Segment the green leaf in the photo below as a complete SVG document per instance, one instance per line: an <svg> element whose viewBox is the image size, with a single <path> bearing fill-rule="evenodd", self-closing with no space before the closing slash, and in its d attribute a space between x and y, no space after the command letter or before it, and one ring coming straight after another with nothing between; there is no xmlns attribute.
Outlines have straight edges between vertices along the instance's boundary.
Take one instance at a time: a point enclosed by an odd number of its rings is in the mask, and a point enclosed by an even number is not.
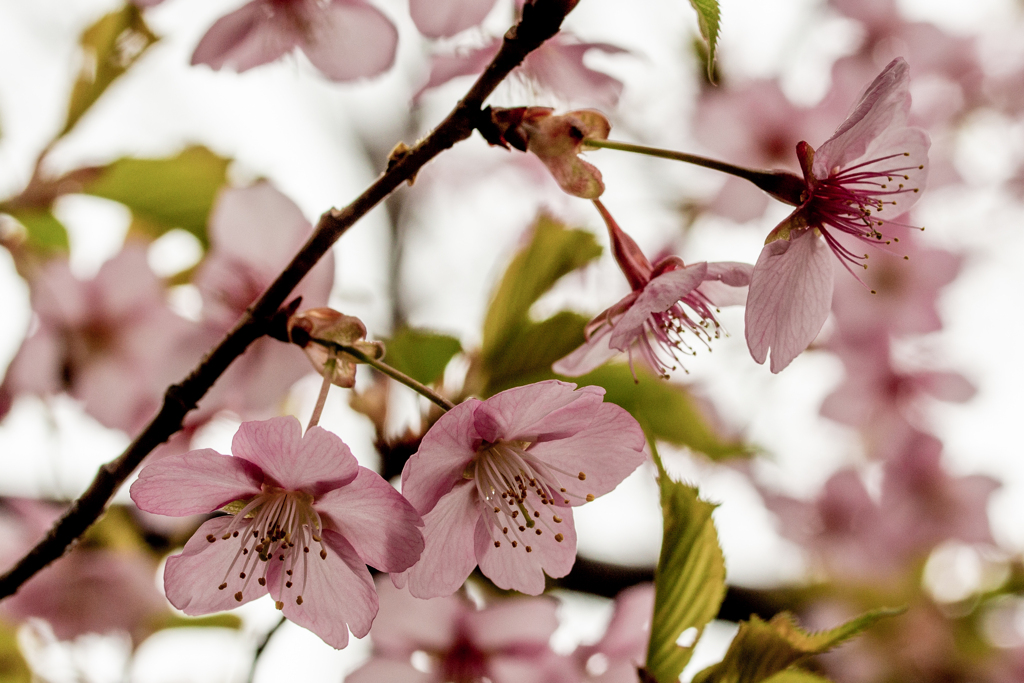
<svg viewBox="0 0 1024 683"><path fill-rule="evenodd" d="M699 499L697 489L671 480L661 467L655 451L664 521L662 548L655 576L655 602L646 669L660 683L675 682L692 655L693 649L705 625L716 616L726 592L724 559L711 516L715 506ZM681 634L689 628L697 628L697 636L687 648L676 644Z"/></svg>
<svg viewBox="0 0 1024 683"><path fill-rule="evenodd" d="M636 382L627 364L607 364L575 380L582 385L592 384L604 387L606 391L605 400L615 403L630 412L647 432L656 439L696 450L715 460L750 455L749 449L740 442L722 439L708 424L684 386L666 381L639 367L636 368Z"/></svg>
<svg viewBox="0 0 1024 683"><path fill-rule="evenodd" d="M386 363L422 383L429 385L441 379L445 369L452 358L462 350L459 340L453 337L420 329L404 328L390 339L385 340L386 351Z"/></svg>
<svg viewBox="0 0 1024 683"><path fill-rule="evenodd" d="M767 679L767 683L831 683L830 680L816 674L796 668L789 668Z"/></svg>
<svg viewBox="0 0 1024 683"><path fill-rule="evenodd" d="M748 622L742 623L722 662L703 670L695 676L692 683L758 683L769 679L809 656L825 652L865 630L882 618L901 614L903 610L881 609L872 611L830 630L814 633L803 631L796 623L792 615L782 612L766 622L755 616Z"/></svg>
<svg viewBox="0 0 1024 683"><path fill-rule="evenodd" d="M15 626L0 621L0 683L29 683L33 680L31 671L18 646Z"/></svg>
<svg viewBox="0 0 1024 683"><path fill-rule="evenodd" d="M168 614L165 620L160 624L160 628L224 628L236 630L241 629L242 621L238 616L230 613L222 613L200 617L191 617L174 614Z"/></svg>
<svg viewBox="0 0 1024 683"><path fill-rule="evenodd" d="M697 14L700 33L707 45L708 53L707 65L709 79L714 80L714 70L715 54L720 28L720 11L718 0L690 0L691 5Z"/></svg>
<svg viewBox="0 0 1024 683"><path fill-rule="evenodd" d="M133 230L145 232L155 238L174 228L181 228L195 235L204 246L208 246L206 228L208 217L219 190L227 183L226 174L230 160L220 157L203 146L192 146L185 149L174 157L159 159L122 158L101 169L96 179L85 184L83 192L119 202L127 206L134 214Z"/></svg>
<svg viewBox="0 0 1024 683"><path fill-rule="evenodd" d="M58 138L69 132L83 115L100 97L114 80L127 71L150 46L158 40L145 23L139 8L129 2L121 9L104 16L84 32L80 40L84 55L83 65L72 91L66 123Z"/></svg>
<svg viewBox="0 0 1024 683"><path fill-rule="evenodd" d="M26 229L26 245L35 252L45 256L49 256L57 254L66 254L69 250L69 240L66 228L48 209L36 208L26 208L22 209L7 209L10 215L14 218Z"/></svg>
<svg viewBox="0 0 1024 683"><path fill-rule="evenodd" d="M577 313L562 311L539 323L523 322L519 328L506 342L505 353L491 360L491 365L487 368L488 380L483 396L488 396L511 387L557 377L551 369L552 364L584 343L583 329L589 319Z"/></svg>
<svg viewBox="0 0 1024 683"><path fill-rule="evenodd" d="M523 325L529 322L529 309L538 298L551 288L558 279L571 272L584 266L600 255L601 249L592 233L582 230L568 229L550 217L540 216L534 225L531 242L516 255L506 271L491 303L484 323L482 353L485 366L490 368L501 362L502 357L508 355L510 342L515 336L520 336Z"/></svg>

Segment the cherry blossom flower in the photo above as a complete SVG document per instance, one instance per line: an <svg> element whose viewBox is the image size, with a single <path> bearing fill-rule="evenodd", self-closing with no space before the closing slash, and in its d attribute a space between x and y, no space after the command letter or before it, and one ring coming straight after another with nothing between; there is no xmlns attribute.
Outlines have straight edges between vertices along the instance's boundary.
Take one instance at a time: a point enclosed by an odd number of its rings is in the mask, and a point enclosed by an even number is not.
<svg viewBox="0 0 1024 683"><path fill-rule="evenodd" d="M45 397L64 391L82 402L84 410L106 426L133 433L157 411L164 388L172 382L180 379L198 356L189 353L187 340L196 333L195 325L173 313L167 305L164 286L148 266L145 247L131 243L102 265L94 279L83 281L73 275L65 259L51 259L32 278L30 287L32 306L39 326L22 344L5 377L4 386L11 395L30 394Z"/></svg>
<svg viewBox="0 0 1024 683"><path fill-rule="evenodd" d="M502 141L535 155L548 169L564 192L581 198L595 199L603 193L605 188L600 171L591 164L581 159L579 155L585 149L583 141L587 138L606 139L610 130L610 124L601 113L593 110L572 111L562 115L554 115L552 109L544 107L528 107L522 110L516 109L506 111L515 117L518 124L504 132Z"/></svg>
<svg viewBox="0 0 1024 683"><path fill-rule="evenodd" d="M828 315L833 290L833 265L829 256L830 250L852 274L851 266L866 267L867 256L854 251L857 240L874 245L888 243L893 223L879 216L884 211L896 216L913 207L926 181L928 138L924 131L906 126L910 104L908 66L902 59L896 59L872 82L836 133L815 151L805 142L798 143L797 154L803 170L805 187L800 196L787 199L798 208L770 233L752 273L745 318L747 344L754 359L763 364L771 350L771 371L779 372L812 342Z"/></svg>
<svg viewBox="0 0 1024 683"><path fill-rule="evenodd" d="M494 6L496 0L410 0L409 9L412 18L418 30L425 36L432 38L450 37L468 28L479 25L483 21Z"/></svg>
<svg viewBox="0 0 1024 683"><path fill-rule="evenodd" d="M333 81L348 81L381 74L393 65L397 44L397 30L384 14L364 0L254 0L216 21L200 41L192 56L192 65L206 64L217 70L230 66L240 72L274 61L296 48L301 49L317 69Z"/></svg>
<svg viewBox="0 0 1024 683"><path fill-rule="evenodd" d="M575 385L552 380L506 390L484 401L470 399L444 414L425 435L417 452L406 463L402 478L402 492L424 518L426 545L421 561L405 573L391 575L398 587L407 586L414 596L425 598L447 596L457 590L477 565L500 588L537 595L545 589L544 573L556 578L566 575L574 564L576 543L572 509L612 490L644 460L645 437L639 425L623 408L601 402L605 390L590 385L577 390Z"/></svg>
<svg viewBox="0 0 1024 683"><path fill-rule="evenodd" d="M654 608L655 592L653 584L640 584L624 590L616 597L614 611L605 633L596 644L580 647L572 654L586 676L585 680L595 683L635 683L638 679L637 669L645 663Z"/></svg>
<svg viewBox="0 0 1024 683"><path fill-rule="evenodd" d="M554 372L571 377L584 375L621 352L628 352L632 368L634 350L650 368L664 376L678 363L680 354L694 354L687 337L692 336L706 344L720 335L720 325L715 316L715 306L743 302L739 289L749 283L751 265L733 262L684 264L677 256L666 257L653 266L636 244L618 225L600 202L595 202L608 227L614 256L634 291L594 318L585 328L586 343L553 365Z"/></svg>
<svg viewBox="0 0 1024 683"><path fill-rule="evenodd" d="M196 350L210 348L228 331L287 264L312 232L312 226L293 202L266 181L249 187L222 191L212 211L209 223L211 250L195 276L195 283L203 298L202 323L205 333L195 341ZM295 382L310 372L308 363L294 346L265 337L254 342L224 373L201 404L201 408L213 412L222 409L231 410L244 419L264 418L276 413L283 396ZM293 295L302 297L303 306L325 306L333 283L334 260L330 252L303 278Z"/></svg>
<svg viewBox="0 0 1024 683"><path fill-rule="evenodd" d="M130 492L140 510L177 517L226 509L232 514L207 520L186 544L182 553L168 558L163 580L169 602L191 616L229 609L269 593L288 619L311 630L336 649L348 643L348 629L359 638L367 633L379 605L367 563L383 571L404 571L416 561L423 547L420 518L406 500L374 472L359 466L346 445L335 435L315 425L302 436L299 422L292 416L242 424L232 441L232 458L208 448L166 457L144 467Z"/></svg>
<svg viewBox="0 0 1024 683"><path fill-rule="evenodd" d="M335 361L331 381L334 385L346 388L355 386L356 359L344 353L333 355L330 349L321 342L331 342L352 347L374 359L382 358L385 352L384 345L380 342L371 342L363 341L367 332L364 324L357 317L345 315L326 306L303 311L290 317L287 327L289 338L295 343L303 347L313 366L319 374L323 375L329 360L333 357Z"/></svg>
<svg viewBox="0 0 1024 683"><path fill-rule="evenodd" d="M345 677L351 683L478 683L489 680L495 683L526 681L533 683L575 683L571 662L550 650L549 641L557 626L557 602L549 598L517 598L505 599L480 609L460 594L423 601L382 581L378 583L380 610L371 633L373 656L360 668Z"/></svg>

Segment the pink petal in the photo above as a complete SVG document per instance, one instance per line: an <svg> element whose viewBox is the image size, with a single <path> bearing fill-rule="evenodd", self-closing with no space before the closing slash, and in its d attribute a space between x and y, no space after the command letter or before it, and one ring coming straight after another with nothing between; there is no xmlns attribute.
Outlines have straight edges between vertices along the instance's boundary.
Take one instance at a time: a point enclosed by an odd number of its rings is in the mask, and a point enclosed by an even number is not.
<svg viewBox="0 0 1024 683"><path fill-rule="evenodd" d="M698 263L679 269L666 272L656 277L647 284L633 304L615 324L609 345L625 352L629 347L644 331L644 324L652 313L665 311L703 282L707 272L707 263Z"/></svg>
<svg viewBox="0 0 1024 683"><path fill-rule="evenodd" d="M308 3L304 5L309 19L309 34L304 40L300 40L300 45L313 64L330 79L339 82L378 75L389 69L394 62L398 37L397 30L388 18L376 8L363 0L331 0L330 4L323 8L318 4Z"/></svg>
<svg viewBox="0 0 1024 683"><path fill-rule="evenodd" d="M586 401L584 397L596 395L603 396L603 389L596 387L585 387L577 391L576 385L555 380L541 382L514 388L499 393L491 397L478 407L474 415L474 426L481 439L493 443L502 440L536 440L540 426L550 414L583 399L585 405L592 405L593 401Z"/></svg>
<svg viewBox="0 0 1024 683"><path fill-rule="evenodd" d="M314 508L325 518L325 522L345 537L365 563L385 572L399 572L408 569L420 558L424 545L423 536L419 529L424 523L410 503L376 473L360 466L356 478L345 486L329 491L316 500Z"/></svg>
<svg viewBox="0 0 1024 683"><path fill-rule="evenodd" d="M211 449L200 449L177 455L169 456L144 466L130 489L131 498L139 508L148 512L172 516L184 516L211 512L230 502L251 497L260 493L264 475L257 466L246 460L223 455Z"/></svg>
<svg viewBox="0 0 1024 683"><path fill-rule="evenodd" d="M539 156L541 160L549 170L562 190L569 194L586 199L595 199L601 196L605 189L601 173L596 167L574 155L563 155L561 156Z"/></svg>
<svg viewBox="0 0 1024 683"><path fill-rule="evenodd" d="M512 532L506 537L491 515L481 515L476 525L474 542L476 555L482 573L501 589L514 590L531 595L539 595L545 590L545 573L554 578L565 576L571 569L575 561L576 549L576 536L571 508L565 508L561 513L562 523L538 524L537 528L542 530L542 534L537 536L532 528L520 534L517 548L511 546ZM563 538L561 542L555 540L555 533L561 533ZM494 546L495 541L501 542L499 547Z"/></svg>
<svg viewBox="0 0 1024 683"><path fill-rule="evenodd" d="M425 547L419 562L402 574L391 574L398 587L407 586L412 595L419 598L432 598L449 596L461 586L477 564L474 548L474 530L481 515L474 485L469 481L462 481L439 500L432 510L423 516Z"/></svg>
<svg viewBox="0 0 1024 683"><path fill-rule="evenodd" d="M863 157L869 159L879 159L894 154L907 154L904 158L896 158L896 164L903 169L904 178L894 177L894 181L890 187L900 183L909 188L917 188L919 192L909 192L895 197L896 206L887 206L882 213L877 213L876 217L900 220L899 214L908 212L918 201L927 185L929 164L928 155L931 141L925 132L916 128L897 128L886 130L872 142ZM890 168L895 164L893 159L866 164L862 169L867 172Z"/></svg>
<svg viewBox="0 0 1024 683"><path fill-rule="evenodd" d="M147 250L140 244L129 242L116 256L103 263L92 285L98 300L93 305L98 304L104 315L116 319L135 314L144 313L163 302L164 290L156 276L148 265Z"/></svg>
<svg viewBox="0 0 1024 683"><path fill-rule="evenodd" d="M617 46L605 43L569 43L565 39L566 34L560 33L526 57L521 68L526 75L557 94L571 101L591 103L605 107L613 107L619 100L623 87L623 82L607 74L587 67L584 62L584 55L593 48L609 54L619 54L628 52Z"/></svg>
<svg viewBox="0 0 1024 683"><path fill-rule="evenodd" d="M406 661L415 650L445 651L455 639L463 615L474 610L473 606L459 595L428 600L413 597L407 590L396 588L387 580L378 580L377 589L380 607L372 634L375 653L384 656Z"/></svg>
<svg viewBox="0 0 1024 683"><path fill-rule="evenodd" d="M255 0L216 21L199 42L191 58L191 65L206 64L216 70L229 67L241 72L277 59L296 46L301 35L295 28L294 22L276 15L273 4L267 0Z"/></svg>
<svg viewBox="0 0 1024 683"><path fill-rule="evenodd" d="M581 505L589 494L597 497L611 491L647 458L644 449L646 441L642 428L628 412L614 404L602 403L587 406L586 415L573 416L565 415L564 428L572 428L571 436L538 442L532 445L528 452L549 466L571 474L560 478L560 485L565 488L572 505ZM573 475L584 472L585 480ZM580 420L573 423L568 422L574 417Z"/></svg>
<svg viewBox="0 0 1024 683"><path fill-rule="evenodd" d="M431 59L431 71L427 82L414 96L414 101L418 100L426 90L440 86L457 77L478 74L482 72L486 66L497 53L502 43L501 38L494 38L485 46L469 51L446 55L434 55Z"/></svg>
<svg viewBox="0 0 1024 683"><path fill-rule="evenodd" d="M707 271L705 277L705 282L712 281L719 281L726 285L733 287L744 287L749 285L753 270L753 266L747 263L735 262L709 262L707 265Z"/></svg>
<svg viewBox="0 0 1024 683"><path fill-rule="evenodd" d="M922 389L940 400L959 403L967 402L977 394L977 388L969 380L960 373L934 371L921 373L919 381Z"/></svg>
<svg viewBox="0 0 1024 683"><path fill-rule="evenodd" d="M631 662L642 662L646 655L647 644L653 616L655 592L653 584L640 584L624 590L616 597L614 612L604 635L594 647L592 651L604 653L609 659L622 659Z"/></svg>
<svg viewBox="0 0 1024 683"><path fill-rule="evenodd" d="M346 675L344 679L347 683L433 683L437 680L430 674L417 670L407 661L398 661L375 656L368 661L359 668ZM374 636L374 643L376 646L376 636Z"/></svg>
<svg viewBox="0 0 1024 683"><path fill-rule="evenodd" d="M867 88L850 114L829 140L822 144L816 152L813 164L814 175L818 178L826 178L834 167L843 167L864 155L872 141L887 128L904 126L910 106L909 81L909 67L903 58L895 58Z"/></svg>
<svg viewBox="0 0 1024 683"><path fill-rule="evenodd" d="M463 481L462 473L476 455L475 448L478 437L473 426L475 409L481 404L477 399L470 399L456 406L440 418L428 431L422 440L418 451L407 461L402 474L402 495L423 515L436 505L440 498L448 493L456 483Z"/></svg>
<svg viewBox="0 0 1024 683"><path fill-rule="evenodd" d="M553 364L552 369L555 373L568 377L578 377L586 374L599 367L619 353L618 349L613 348L609 345L612 329L611 325L605 325L600 331L575 350Z"/></svg>
<svg viewBox="0 0 1024 683"><path fill-rule="evenodd" d="M341 649L347 645L349 628L357 638L367 634L378 609L377 595L369 571L345 538L330 529L324 529L322 537L327 550L326 559L315 553L309 553L300 570L297 562L290 588L285 585L284 563L271 561L267 576L267 582L270 594L277 601L283 602L283 614L291 621L310 630L334 648ZM297 601L301 595L301 606Z"/></svg>
<svg viewBox="0 0 1024 683"><path fill-rule="evenodd" d="M815 231L808 229L788 240L779 239L765 245L754 268L747 299L745 322L747 345L754 360L763 364L771 348L771 372L776 373L782 370L813 341L828 316L833 288L833 268L831 252L823 239L819 239Z"/></svg>
<svg viewBox="0 0 1024 683"><path fill-rule="evenodd" d="M557 612L559 604L554 599L544 597L540 598L513 598L494 603L485 609L468 613L465 620L468 633L472 634L473 644L482 651L508 650L514 647L537 647L546 648L552 635L558 626Z"/></svg>
<svg viewBox="0 0 1024 683"><path fill-rule="evenodd" d="M410 13L417 28L423 35L432 38L450 37L466 29L480 24L494 6L496 0L410 0L409 7Z"/></svg>
<svg viewBox="0 0 1024 683"><path fill-rule="evenodd" d="M231 609L266 594L267 588L260 585L254 577L247 581L238 577L245 559L240 553L240 542L235 538L222 539L221 535L231 523L233 517L226 516L215 518L203 523L186 544L182 553L168 558L164 572L164 586L168 600L177 608L192 616L202 615ZM239 590L243 594L240 602L234 596ZM223 591L217 588L225 581L228 585ZM212 543L207 540L208 534L217 540Z"/></svg>
<svg viewBox="0 0 1024 683"><path fill-rule="evenodd" d="M281 488L306 491L315 495L351 482L358 474L358 463L347 446L333 433L314 425L302 436L300 423L295 417L288 416L241 424L232 441L232 453L253 463L262 469L263 473Z"/></svg>

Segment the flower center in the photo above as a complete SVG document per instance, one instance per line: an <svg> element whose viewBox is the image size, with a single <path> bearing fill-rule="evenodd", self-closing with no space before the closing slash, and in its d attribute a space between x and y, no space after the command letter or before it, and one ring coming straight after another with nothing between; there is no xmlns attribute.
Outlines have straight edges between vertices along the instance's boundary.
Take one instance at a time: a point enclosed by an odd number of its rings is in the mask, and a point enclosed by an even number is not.
<svg viewBox="0 0 1024 683"><path fill-rule="evenodd" d="M264 491L245 503L219 538L210 533L206 538L209 543L237 539L238 549L218 589L225 590L230 585L238 589L234 596L238 603L242 601L244 591L255 575L260 586L266 586L266 578L272 561L282 563L278 595L283 595L284 588L292 588L297 572L301 567L301 580L295 604L303 604L302 592L307 580L311 544L320 544L319 559L326 560L327 552L322 539L322 521L313 506L313 498L310 494L267 487ZM283 602L276 601L277 609L283 609Z"/></svg>
<svg viewBox="0 0 1024 683"><path fill-rule="evenodd" d="M492 521L487 525L495 547L502 547L501 538L506 537L513 549L521 547L527 552L533 552L532 543L547 530L558 543L565 538L558 528L562 521L555 508L563 508L591 501L595 498L591 493L584 498L569 492L560 483L560 477L586 479L586 473L572 474L541 462L528 451L529 442L500 442L492 444L485 444L478 449L477 456L467 469L467 475L473 479L481 502L493 508L494 517L486 516Z"/></svg>

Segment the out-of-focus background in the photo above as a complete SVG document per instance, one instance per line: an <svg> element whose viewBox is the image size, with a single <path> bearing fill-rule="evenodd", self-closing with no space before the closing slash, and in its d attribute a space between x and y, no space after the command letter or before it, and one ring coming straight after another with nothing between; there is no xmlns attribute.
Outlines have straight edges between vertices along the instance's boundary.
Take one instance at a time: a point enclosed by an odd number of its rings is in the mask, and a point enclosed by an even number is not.
<svg viewBox="0 0 1024 683"><path fill-rule="evenodd" d="M917 0L723 0L715 85L706 80L694 11L680 0L582 0L564 25L579 41L608 44L588 50L581 65L559 64L563 81L518 75L500 87L491 104L599 108L612 120L612 138L694 152L752 166L797 169L793 145L803 139L816 146L832 134L864 86L896 55L911 64L912 121L932 138L930 186L911 216L911 261L892 264L898 285L875 298L838 268L836 310L815 345L778 376L751 361L744 342L742 307L721 310L727 334L673 375L698 399L723 440L747 444L754 457L716 462L683 447L664 447L670 469L720 504L715 514L731 584L760 607L776 599L812 620L871 606L867 586L903 586L887 595L904 602L928 601L934 621L914 632L939 636L907 664L872 642L824 667L838 681L925 680L1021 680L1007 662L1024 642L1024 605L1013 583L1024 547L1024 475L1018 431L1024 368L1020 352L1024 243L1024 6L1011 0L966 3ZM228 0L166 0L142 13L157 40L35 165L64 124L71 90L83 63L81 33L121 4L104 0L1 0L0 5L0 197L18 197L38 172L50 178L124 158L168 159L193 146L238 189L268 181L312 222L327 208L346 204L376 176L396 141L412 143L443 118L472 80L467 75L421 92L436 55L464 54L507 29L515 8L499 0L481 26L435 41L420 35L403 0L375 2L399 30L395 67L374 78L335 84L298 53L241 74L188 64L196 45L215 20L245 3ZM535 159L489 146L477 135L424 168L415 182L366 217L335 246L330 306L364 320L371 338L388 338L409 326L455 337L464 351L447 366L439 385L457 395L467 374L493 290L539 212L607 241L600 217L588 202L563 194ZM690 261L755 261L766 234L789 210L708 170L603 149L586 156L605 176L604 204L649 255L672 252ZM41 680L240 681L247 677L254 645L277 618L265 599L236 610L242 623L169 628L142 639L120 631L63 637L51 626L30 618L12 634ZM124 449L130 434L101 424L87 396L25 391L15 394L0 427L0 496L62 501L80 494L100 465ZM170 309L182 321L207 321L212 306L193 270L217 240L182 228L148 232L124 203L72 190L52 201L52 215L67 229L69 274L79 281L92 280L128 240L145 236L145 261L165 285ZM644 466L613 493L577 511L581 555L604 562L654 566L662 528L653 468ZM270 643L255 680L338 679L366 659L371 645L365 639L338 653L299 627L287 623ZM531 310L538 319L565 308L592 316L625 295L628 287L607 250L597 261L559 281ZM43 267L39 254L22 261L0 249L0 368L13 360L26 336L42 329L24 276ZM364 465L377 467L380 431L366 413L351 409L349 390L334 389L321 424L339 433ZM561 625L552 646L563 651L599 637L611 611L610 600L562 591ZM190 445L228 452L248 388L242 398L198 425ZM420 428L423 402L396 385L386 393L385 437ZM309 416L320 380L310 371L264 411ZM714 621L684 678L722 654L736 626ZM886 540L902 514L914 531L933 521L935 529L898 559ZM904 467L928 471L909 483L897 477L904 439L926 439L929 454ZM134 376L175 381L188 366L175 358L162 373L146 366ZM894 568L886 576L836 570L891 561ZM929 488L931 508L888 485ZM177 539L173 524L147 518L151 535ZM610 90L563 87L587 78L592 68ZM973 653L937 664L941 647ZM915 324L910 313L934 310L938 317ZM883 321L881 336L868 337L873 319ZM361 369L356 391L372 381ZM126 487L114 501L130 506ZM23 364L34 380L41 365ZM971 640L951 632L973 627ZM7 236L24 229L8 221Z"/></svg>

